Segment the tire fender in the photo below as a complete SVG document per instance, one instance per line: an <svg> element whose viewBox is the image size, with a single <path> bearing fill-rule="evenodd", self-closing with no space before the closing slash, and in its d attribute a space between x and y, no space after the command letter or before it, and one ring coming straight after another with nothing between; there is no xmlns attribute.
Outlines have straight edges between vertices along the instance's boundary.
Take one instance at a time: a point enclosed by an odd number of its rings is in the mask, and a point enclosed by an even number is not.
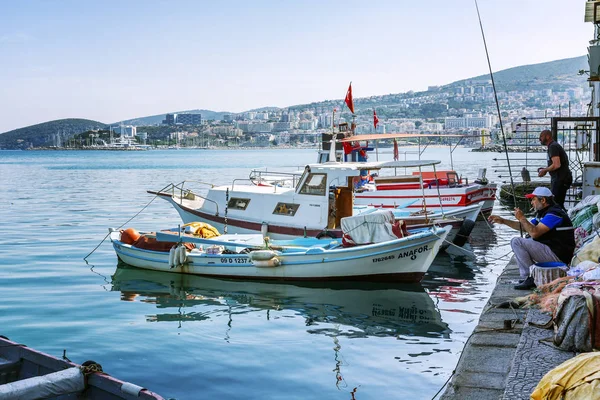
<svg viewBox="0 0 600 400"><path fill-rule="evenodd" d="M458 232L454 238L452 242L455 246L462 247L467 241L475 225L475 221L469 219L465 219L462 224Z"/></svg>

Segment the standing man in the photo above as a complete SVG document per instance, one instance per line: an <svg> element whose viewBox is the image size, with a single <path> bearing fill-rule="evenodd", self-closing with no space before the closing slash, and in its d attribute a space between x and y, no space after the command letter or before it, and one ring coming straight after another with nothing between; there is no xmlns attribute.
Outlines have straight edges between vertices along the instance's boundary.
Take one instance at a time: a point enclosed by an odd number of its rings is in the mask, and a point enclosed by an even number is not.
<svg viewBox="0 0 600 400"><path fill-rule="evenodd" d="M536 286L533 279L530 275L530 266L536 263L563 261L566 265L570 263L575 247L574 232L572 223L565 211L553 201L551 190L544 187L538 187L530 194L526 195L536 212L536 216L529 222L519 208L515 208L515 215L516 221L506 219L492 214L487 220L490 222L503 224L517 230L521 229L528 234L528 238L515 237L511 241L511 246L517 262L522 280L520 284L515 286L515 289L530 289Z"/></svg>
<svg viewBox="0 0 600 400"><path fill-rule="evenodd" d="M539 139L541 144L548 146L547 153L547 168L538 168L538 176L543 177L550 172L551 182L551 190L554 196L554 201L565 210L564 204L567 192L573 181L569 165L569 160L562 146L553 140L552 134L550 130L545 130L540 133Z"/></svg>

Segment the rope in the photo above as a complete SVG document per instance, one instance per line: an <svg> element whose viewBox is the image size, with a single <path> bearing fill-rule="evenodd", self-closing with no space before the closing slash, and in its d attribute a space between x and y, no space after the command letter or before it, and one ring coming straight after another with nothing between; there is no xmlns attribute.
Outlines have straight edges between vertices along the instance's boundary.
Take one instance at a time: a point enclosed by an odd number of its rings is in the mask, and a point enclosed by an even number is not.
<svg viewBox="0 0 600 400"><path fill-rule="evenodd" d="M86 376L90 375L94 373L103 373L102 366L99 364L93 361L85 361L80 368L81 372Z"/></svg>
<svg viewBox="0 0 600 400"><path fill-rule="evenodd" d="M469 254L471 256L475 258L475 254L473 251L467 250L462 247L458 246L444 238L443 242L444 242L450 245L451 246L455 247L463 252L465 252ZM440 236L434 233L434 236L441 238Z"/></svg>
<svg viewBox="0 0 600 400"><path fill-rule="evenodd" d="M129 219L118 227L116 229L118 230L127 224L140 214L143 211L160 195L156 194L142 209ZM111 231L107 234L106 234L99 244L89 253L82 259L87 262L87 258L91 256L102 244L110 235ZM173 184L169 184L156 193L160 193L167 188Z"/></svg>
<svg viewBox="0 0 600 400"><path fill-rule="evenodd" d="M228 220L228 216L227 218L228 213L229 193L229 188L227 188L226 191L226 198L224 218L224 225L223 230L224 234L227 234Z"/></svg>
<svg viewBox="0 0 600 400"><path fill-rule="evenodd" d="M486 257L486 261L497 261L506 257L512 253L514 252L512 250L497 258L490 258Z"/></svg>

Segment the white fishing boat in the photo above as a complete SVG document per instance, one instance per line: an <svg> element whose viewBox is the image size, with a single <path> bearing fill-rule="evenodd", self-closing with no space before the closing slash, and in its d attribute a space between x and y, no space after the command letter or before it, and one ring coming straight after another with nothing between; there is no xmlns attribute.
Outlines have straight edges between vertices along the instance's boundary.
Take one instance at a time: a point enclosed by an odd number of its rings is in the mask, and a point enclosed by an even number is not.
<svg viewBox="0 0 600 400"><path fill-rule="evenodd" d="M169 251L157 251L137 246L138 240L124 239L121 231L111 230L110 238L118 258L130 265L146 269L218 277L229 277L249 279L298 280L377 280L419 282L429 268L447 235L449 228L430 227L404 237L390 211L381 211L367 215L345 218L341 222L345 235L343 239L296 238L291 240L267 240L261 234L247 235L228 234L211 238L198 237L179 228L151 234L157 241L174 243ZM202 246L191 249L182 244L187 243Z"/></svg>
<svg viewBox="0 0 600 400"><path fill-rule="evenodd" d="M161 396L134 384L122 381L103 372L100 365L92 361L87 361L80 365L37 351L17 342L12 341L4 337L0 337L0 399L21 399L25 400L42 399L83 399L164 400Z"/></svg>
<svg viewBox="0 0 600 400"><path fill-rule="evenodd" d="M433 209L437 211L441 208L456 207L462 207L482 203L481 213L485 214L491 213L496 197L497 185L489 182L485 176L485 169L479 170L479 175L470 181L466 178L461 176L453 169L448 170L412 171L408 174L397 174L398 168L391 165L370 181L370 188L355 194L355 205L372 205L380 207L391 207L400 202L410 199L425 199L425 203L428 209ZM369 147L369 141L376 144L381 140L391 140L402 139L407 140L436 139L441 135L396 133L382 134L367 134L355 135L348 132L344 132L333 135L324 133L322 143L323 150L319 151L318 162L324 163L334 160L340 161L348 157L352 160L360 159L356 153L364 150L369 158L379 158L377 150ZM463 135L444 135L444 139L453 138L458 140L457 144L466 137ZM429 142L417 150L419 159ZM408 207L415 209L424 206L418 202ZM351 151L345 155L344 145L350 145ZM450 146L450 159L453 166L452 153L455 147Z"/></svg>
<svg viewBox="0 0 600 400"><path fill-rule="evenodd" d="M170 202L178 212L184 223L199 221L210 223L220 231L230 233L262 233L276 239L287 239L300 236L316 237L326 231L336 236L335 231L339 231L341 218L373 211L377 207L369 206L355 206L354 202L357 195L354 181L367 171L378 171L385 168L418 168L435 165L440 161L419 160L364 163L337 163L313 164L306 166L302 175L290 178L295 184L288 187L267 183L266 179L259 179L253 174L249 180L236 180L230 185L196 188L197 182L190 181L172 184L161 190L148 192ZM454 228L449 241L458 232L465 220L475 220L481 209L480 203L469 206L429 209L422 197L398 199L390 209L394 209L405 222L408 228L431 226L435 224ZM472 224L468 224L470 229L463 231L461 236L469 235ZM412 212L401 212L409 208Z"/></svg>

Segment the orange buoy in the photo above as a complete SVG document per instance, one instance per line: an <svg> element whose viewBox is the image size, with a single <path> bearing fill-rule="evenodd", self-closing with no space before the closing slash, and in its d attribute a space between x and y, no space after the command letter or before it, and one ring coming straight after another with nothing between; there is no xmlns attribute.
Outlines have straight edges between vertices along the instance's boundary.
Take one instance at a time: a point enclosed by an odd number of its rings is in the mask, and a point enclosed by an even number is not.
<svg viewBox="0 0 600 400"><path fill-rule="evenodd" d="M139 239L140 235L138 231L136 229L132 228L128 228L124 230L121 230L121 241L126 244L132 244L137 240Z"/></svg>

